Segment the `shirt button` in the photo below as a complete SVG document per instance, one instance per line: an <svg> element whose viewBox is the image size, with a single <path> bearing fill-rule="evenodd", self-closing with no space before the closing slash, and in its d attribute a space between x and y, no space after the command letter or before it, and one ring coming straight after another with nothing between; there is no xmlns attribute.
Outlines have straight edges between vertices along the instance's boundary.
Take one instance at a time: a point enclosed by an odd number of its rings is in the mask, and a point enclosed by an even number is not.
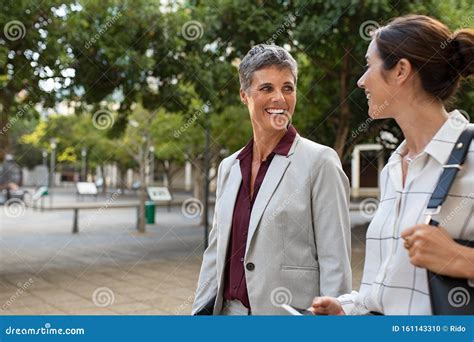
<svg viewBox="0 0 474 342"><path fill-rule="evenodd" d="M246 267L248 271L252 271L256 268L255 267L254 263L248 263L247 262Z"/></svg>
<svg viewBox="0 0 474 342"><path fill-rule="evenodd" d="M244 262L244 258L243 257L239 259L241 260L239 261Z"/></svg>

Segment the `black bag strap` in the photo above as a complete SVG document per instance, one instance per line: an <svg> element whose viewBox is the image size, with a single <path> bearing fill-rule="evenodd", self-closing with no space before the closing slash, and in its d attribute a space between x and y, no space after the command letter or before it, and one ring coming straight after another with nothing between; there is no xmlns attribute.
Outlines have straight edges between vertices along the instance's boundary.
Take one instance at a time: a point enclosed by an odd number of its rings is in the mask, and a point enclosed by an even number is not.
<svg viewBox="0 0 474 342"><path fill-rule="evenodd" d="M427 223L437 226L439 223L431 219L431 216L439 213L441 206L445 200L457 174L465 161L471 142L474 137L474 128L468 127L463 131L454 145L447 163L443 167L444 169L432 194L428 204L426 212L427 216Z"/></svg>

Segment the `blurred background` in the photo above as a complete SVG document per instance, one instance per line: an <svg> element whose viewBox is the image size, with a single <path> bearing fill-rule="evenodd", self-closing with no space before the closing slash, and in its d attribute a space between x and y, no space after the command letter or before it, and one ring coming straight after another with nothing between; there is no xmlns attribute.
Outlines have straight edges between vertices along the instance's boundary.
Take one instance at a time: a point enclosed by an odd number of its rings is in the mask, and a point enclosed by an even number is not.
<svg viewBox="0 0 474 342"><path fill-rule="evenodd" d="M363 262L365 230L378 204L378 174L395 147L402 141L401 133L394 121L373 121L367 115L366 96L355 85L365 66L365 53L373 31L393 17L410 13L426 14L439 19L453 29L473 26L474 11L470 0L395 1L378 0L327 1L240 1L220 0L198 1L136 0L132 1L94 0L56 1L3 0L0 4L0 304L2 314L136 314L189 315L213 211L216 170L221 160L245 145L252 135L247 109L240 103L238 69L240 59L257 43L278 44L289 50L299 63L298 98L293 124L302 136L335 148L352 183L351 209L353 252L354 288L358 290ZM474 108L474 89L466 82L449 109L460 108L468 119Z"/></svg>

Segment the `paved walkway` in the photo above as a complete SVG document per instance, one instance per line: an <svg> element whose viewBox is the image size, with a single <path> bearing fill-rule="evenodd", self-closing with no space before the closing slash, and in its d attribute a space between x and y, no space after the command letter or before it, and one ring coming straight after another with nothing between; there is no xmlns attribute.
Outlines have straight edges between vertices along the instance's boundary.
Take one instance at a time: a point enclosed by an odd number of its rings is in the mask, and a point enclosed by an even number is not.
<svg viewBox="0 0 474 342"><path fill-rule="evenodd" d="M135 211L126 209L97 212L93 210L80 213L81 234L71 235L72 212L40 212L27 209L18 217L7 217L0 206L0 314L45 315L69 314L100 315L111 314L170 315L189 315L203 253L203 230L199 225L199 218L186 218L177 207L168 213L165 208L157 208L157 224L147 226L147 233L140 235L135 230ZM354 285L359 285L363 260L363 238L365 227L353 228L353 251Z"/></svg>

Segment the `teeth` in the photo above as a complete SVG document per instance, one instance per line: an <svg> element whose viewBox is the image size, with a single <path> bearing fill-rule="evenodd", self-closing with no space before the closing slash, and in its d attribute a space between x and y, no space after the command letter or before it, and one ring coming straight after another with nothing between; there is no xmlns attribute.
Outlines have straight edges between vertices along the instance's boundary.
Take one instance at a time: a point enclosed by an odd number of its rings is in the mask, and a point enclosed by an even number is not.
<svg viewBox="0 0 474 342"><path fill-rule="evenodd" d="M366 98L369 99L371 98L371 95L370 94L366 94Z"/></svg>
<svg viewBox="0 0 474 342"><path fill-rule="evenodd" d="M267 112L271 114L282 114L286 111L283 109L266 109Z"/></svg>

